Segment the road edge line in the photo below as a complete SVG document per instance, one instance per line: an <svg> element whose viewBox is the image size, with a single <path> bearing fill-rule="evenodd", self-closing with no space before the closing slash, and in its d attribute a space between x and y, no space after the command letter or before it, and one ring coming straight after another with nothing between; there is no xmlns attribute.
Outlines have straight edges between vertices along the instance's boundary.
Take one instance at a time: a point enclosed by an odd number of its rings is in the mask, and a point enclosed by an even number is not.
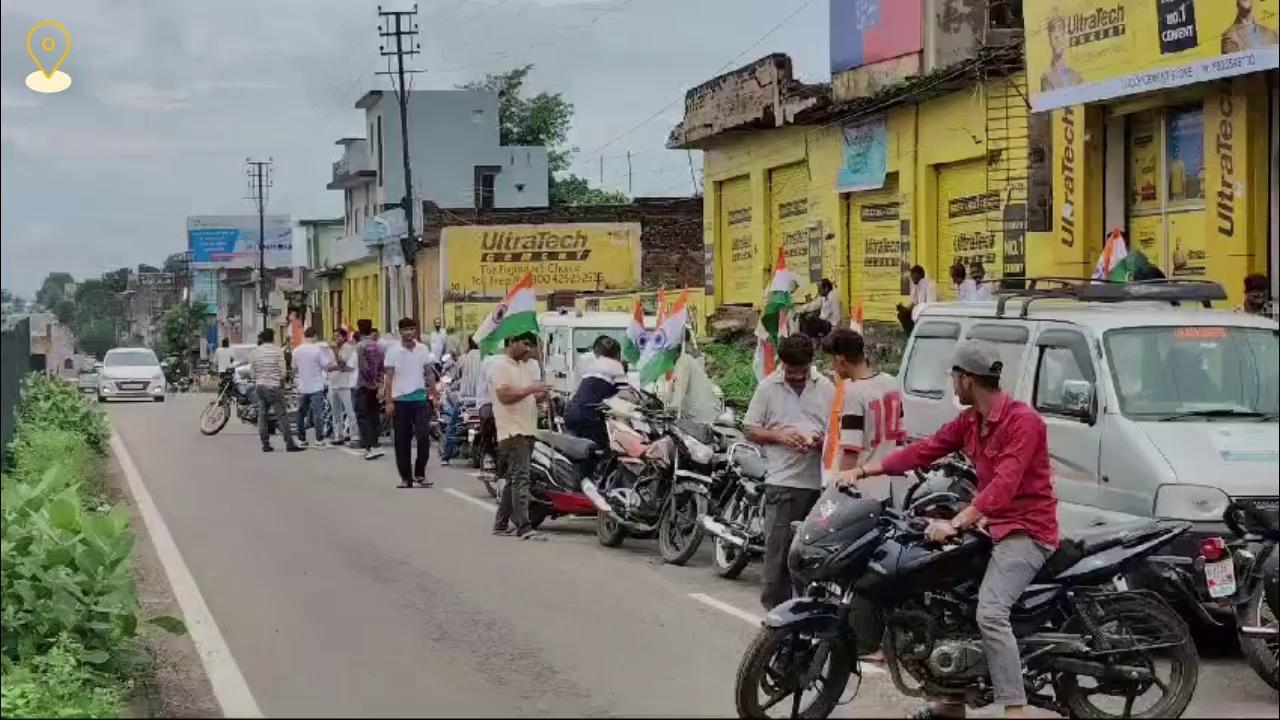
<svg viewBox="0 0 1280 720"><path fill-rule="evenodd" d="M135 503L163 568L174 596L183 613L185 624L198 653L214 694L225 717L262 718L263 714L212 615L159 510L118 433L113 431L110 443L113 452L124 474Z"/></svg>
<svg viewBox="0 0 1280 720"><path fill-rule="evenodd" d="M497 505L491 502L470 496L463 492L452 488L443 488L444 492L473 505L481 508L489 512L493 512L497 510Z"/></svg>

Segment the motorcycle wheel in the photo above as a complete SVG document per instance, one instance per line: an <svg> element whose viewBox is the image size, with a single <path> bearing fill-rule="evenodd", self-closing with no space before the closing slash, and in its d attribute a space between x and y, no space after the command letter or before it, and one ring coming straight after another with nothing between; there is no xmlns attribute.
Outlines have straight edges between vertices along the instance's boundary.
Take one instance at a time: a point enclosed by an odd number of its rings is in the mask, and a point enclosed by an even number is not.
<svg viewBox="0 0 1280 720"><path fill-rule="evenodd" d="M851 670L847 654L837 647L829 647L824 666L810 685L804 688L798 688L799 673L808 669L796 667L798 659L812 662L812 654L821 646L813 636L807 637L793 630L764 627L759 631L740 662L735 683L735 698L739 718L759 719L770 718L770 709L777 709L785 716L818 720L828 717L837 705L849 681ZM804 653L795 652L796 647L805 647ZM761 690L766 696L762 703ZM808 704L804 702L806 696L810 698Z"/></svg>
<svg viewBox="0 0 1280 720"><path fill-rule="evenodd" d="M659 520L658 544L663 560L669 564L683 566L695 555L705 534L705 530L700 521L701 516L708 512L708 502L706 496L696 492L678 492L669 497Z"/></svg>
<svg viewBox="0 0 1280 720"><path fill-rule="evenodd" d="M599 512L597 516L597 537L600 544L606 547L616 547L621 545L627 534L627 529L607 512Z"/></svg>
<svg viewBox="0 0 1280 720"><path fill-rule="evenodd" d="M202 412L200 418L200 432L207 436L215 435L223 429L229 420L231 412L229 406L213 400Z"/></svg>
<svg viewBox="0 0 1280 720"><path fill-rule="evenodd" d="M717 537L713 544L714 548L713 559L716 575L726 579L736 579L749 564L751 560L751 553L745 549ZM741 508L744 501L740 495L735 494L728 504L727 508L722 517L729 522L737 524L742 521Z"/></svg>
<svg viewBox="0 0 1280 720"><path fill-rule="evenodd" d="M1273 688L1280 689L1280 640L1273 638L1269 640L1262 638L1250 638L1240 637L1240 644L1242 652L1248 664L1260 678ZM1246 609L1246 617L1239 619L1239 624L1274 629L1278 627L1277 619L1265 600L1263 592L1255 592Z"/></svg>
<svg viewBox="0 0 1280 720"><path fill-rule="evenodd" d="M483 467L484 451L481 443L478 438L470 444L469 452L471 464L474 469L479 469Z"/></svg>
<svg viewBox="0 0 1280 720"><path fill-rule="evenodd" d="M1118 693L1119 687L1107 687L1095 678L1065 673L1060 675L1054 694L1070 711L1070 718L1155 718L1180 717L1190 702L1198 681L1198 652L1188 633L1186 641L1177 646L1115 655L1115 662L1148 667L1160 679L1163 686L1153 683L1137 688L1142 694L1129 697ZM1146 625L1162 627L1182 626L1185 634L1185 623L1175 611L1159 599L1144 601L1141 613ZM1134 635L1122 618L1109 620L1103 627L1103 632L1121 637ZM1136 701L1155 694L1154 702L1140 710L1135 708ZM1068 632L1080 632L1077 619L1068 622ZM1167 679L1162 676L1159 665L1168 665ZM1104 706L1098 705L1096 698L1104 698L1109 702Z"/></svg>

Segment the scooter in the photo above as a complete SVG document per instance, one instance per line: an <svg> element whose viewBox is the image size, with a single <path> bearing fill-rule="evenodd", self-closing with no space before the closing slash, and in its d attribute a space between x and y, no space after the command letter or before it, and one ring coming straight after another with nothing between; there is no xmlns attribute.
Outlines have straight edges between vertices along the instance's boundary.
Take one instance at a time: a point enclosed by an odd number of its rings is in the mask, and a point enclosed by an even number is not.
<svg viewBox="0 0 1280 720"><path fill-rule="evenodd" d="M530 470L530 494L529 517L531 525L536 529L546 520L566 516L590 517L597 515L597 508L582 490L582 482L609 464L608 455L591 440L545 430L536 431Z"/></svg>

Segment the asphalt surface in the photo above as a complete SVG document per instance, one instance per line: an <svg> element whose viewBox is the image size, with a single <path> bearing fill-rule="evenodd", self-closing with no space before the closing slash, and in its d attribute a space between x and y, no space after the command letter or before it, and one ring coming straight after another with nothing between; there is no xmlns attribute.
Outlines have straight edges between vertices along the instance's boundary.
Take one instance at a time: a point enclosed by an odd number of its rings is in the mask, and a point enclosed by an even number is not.
<svg viewBox="0 0 1280 720"><path fill-rule="evenodd" d="M629 540L619 549L598 546L593 521L563 520L548 523L545 544L491 536L492 505L470 467L428 467L435 488L399 490L391 456L370 462L340 448L293 453L261 454L255 430L233 418L219 436L201 436L197 416L210 395L172 395L166 403L110 403L108 414L163 518L258 705L266 716L734 716L733 676L761 613L756 565L735 581L720 580L711 570L710 542L687 567L663 566L654 541ZM1277 696L1239 658L1206 659L1189 716L1277 717ZM917 704L897 694L886 676L868 675L854 701L838 710L837 717L901 716Z"/></svg>

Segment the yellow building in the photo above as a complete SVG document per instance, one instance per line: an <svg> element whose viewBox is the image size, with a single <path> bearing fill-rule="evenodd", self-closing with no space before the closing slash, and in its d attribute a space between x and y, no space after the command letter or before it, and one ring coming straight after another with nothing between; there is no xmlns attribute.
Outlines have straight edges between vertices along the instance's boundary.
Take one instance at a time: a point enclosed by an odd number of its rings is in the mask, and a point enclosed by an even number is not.
<svg viewBox="0 0 1280 720"><path fill-rule="evenodd" d="M352 326L360 319L370 319L377 327L382 316L381 279L377 259L368 259L348 264L343 268L343 295L342 299L343 321ZM378 328L385 332L387 328Z"/></svg>

